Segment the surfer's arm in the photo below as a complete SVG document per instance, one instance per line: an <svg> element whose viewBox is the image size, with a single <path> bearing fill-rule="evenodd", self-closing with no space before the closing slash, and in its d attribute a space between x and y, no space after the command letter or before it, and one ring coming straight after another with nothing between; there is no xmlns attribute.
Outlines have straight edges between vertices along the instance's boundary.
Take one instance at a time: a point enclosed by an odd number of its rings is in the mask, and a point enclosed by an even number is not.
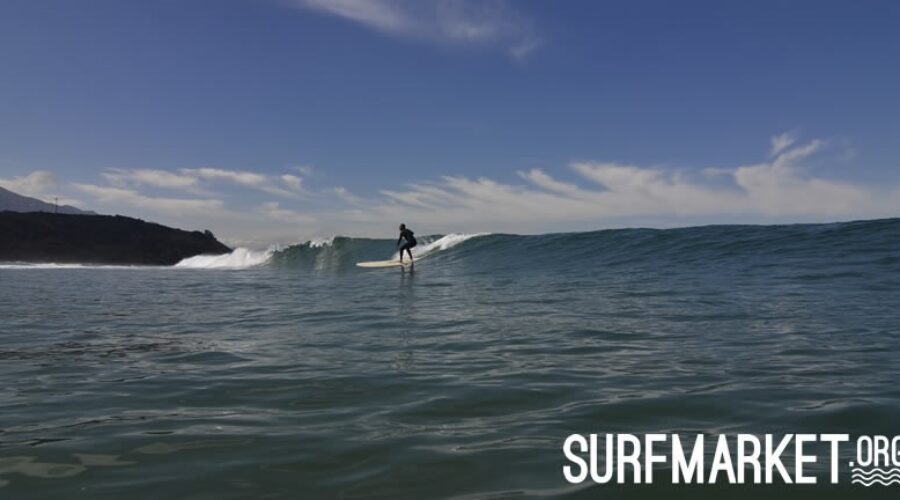
<svg viewBox="0 0 900 500"><path fill-rule="evenodd" d="M401 242L403 238L403 235L401 234L397 241L397 242L396 246L399 247Z"/></svg>

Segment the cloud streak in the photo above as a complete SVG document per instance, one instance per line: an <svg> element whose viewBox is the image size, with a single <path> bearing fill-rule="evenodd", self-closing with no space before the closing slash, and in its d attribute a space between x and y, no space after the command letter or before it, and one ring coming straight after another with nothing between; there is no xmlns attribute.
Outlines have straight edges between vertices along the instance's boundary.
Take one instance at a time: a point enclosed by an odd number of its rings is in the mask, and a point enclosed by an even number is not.
<svg viewBox="0 0 900 500"><path fill-rule="evenodd" d="M308 225L316 223L316 218L311 215L282 207L279 202L267 202L259 207L258 212L272 219L290 224Z"/></svg>
<svg viewBox="0 0 900 500"><path fill-rule="evenodd" d="M108 185L81 183L57 185L54 175L41 171L0 183L35 191L53 186L74 190L94 202L83 208L122 210L141 217L148 211L154 218L210 228L234 240L279 241L337 234L376 236L403 220L428 233L491 231L529 233L631 226L673 226L704 223L814 221L897 216L900 211L900 186L872 186L818 176L804 163L832 149L820 139L802 143L792 136L774 136L770 151L762 151L764 161L745 165L707 168L663 168L599 161L578 161L553 172L538 168L519 171L513 181L503 182L491 178L450 175L409 183L405 187L379 190L360 196L340 186L308 186L305 178L292 174L275 175L208 167L171 171L151 169L109 170L102 174ZM222 183L233 188L218 194L207 190ZM162 196L159 190L190 193L194 196Z"/></svg>
<svg viewBox="0 0 900 500"><path fill-rule="evenodd" d="M517 60L522 60L542 44L530 19L509 7L506 2L498 0L439 0L424 2L420 0L291 0L296 7L342 18L391 36L440 44L500 48Z"/></svg>
<svg viewBox="0 0 900 500"><path fill-rule="evenodd" d="M27 175L6 179L0 178L0 186L22 195L40 198L48 196L50 190L57 186L57 180L53 173L46 171L36 171Z"/></svg>
<svg viewBox="0 0 900 500"><path fill-rule="evenodd" d="M641 220L663 221L667 225L678 225L680 220L719 222L726 220L782 220L894 216L900 211L900 188L862 186L847 182L806 175L800 165L806 159L821 152L826 144L817 140L798 145L793 137L781 136L774 139L769 161L740 167L707 169L717 175L715 180L695 173L702 169L667 169L603 162L573 162L568 168L579 182L562 181L537 168L517 173L527 184L507 184L484 178L446 176L434 181L411 184L404 190L381 191L386 198L367 207L365 211L351 210L344 215L360 223L416 219L441 231L511 231L540 232L555 228L594 228L618 226Z"/></svg>
<svg viewBox="0 0 900 500"><path fill-rule="evenodd" d="M111 169L101 175L114 186L124 188L146 186L164 189L177 190L208 196L209 191L203 187L204 183L225 183L253 189L283 197L294 198L306 192L303 186L303 178L295 175L287 174L277 177L253 172L207 167L171 171L155 169Z"/></svg>
<svg viewBox="0 0 900 500"><path fill-rule="evenodd" d="M73 183L74 188L90 196L95 200L101 203L123 205L159 213L182 217L187 216L219 216L225 214L225 202L217 199L191 199L156 197L148 196L133 190L114 187L80 183Z"/></svg>

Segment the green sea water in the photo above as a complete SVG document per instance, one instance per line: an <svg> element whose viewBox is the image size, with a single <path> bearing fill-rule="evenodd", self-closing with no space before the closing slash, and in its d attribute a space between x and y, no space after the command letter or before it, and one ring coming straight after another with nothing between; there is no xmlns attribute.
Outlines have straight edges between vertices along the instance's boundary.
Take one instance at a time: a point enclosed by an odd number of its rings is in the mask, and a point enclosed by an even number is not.
<svg viewBox="0 0 900 500"><path fill-rule="evenodd" d="M570 484L563 478L563 441L571 433L797 433L900 434L900 220L791 226L727 226L665 230L627 230L539 236L485 235L434 239L415 269L358 270L355 261L389 258L393 242L345 238L189 263L177 268L101 268L3 265L0 277L0 498L191 498L558 498L895 497L900 486L861 488L849 485L696 487Z"/></svg>

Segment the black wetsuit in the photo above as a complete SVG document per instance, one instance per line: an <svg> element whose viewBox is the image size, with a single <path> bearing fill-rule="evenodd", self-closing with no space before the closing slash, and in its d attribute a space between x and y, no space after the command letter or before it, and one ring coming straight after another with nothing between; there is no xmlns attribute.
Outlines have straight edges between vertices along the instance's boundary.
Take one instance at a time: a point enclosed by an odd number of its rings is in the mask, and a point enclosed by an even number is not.
<svg viewBox="0 0 900 500"><path fill-rule="evenodd" d="M400 254L401 260L404 251L410 252L409 250L417 245L417 242L412 231L408 229L403 229L400 233L397 244L400 245L400 242L405 239L406 241L400 249ZM411 252L410 257L411 259Z"/></svg>

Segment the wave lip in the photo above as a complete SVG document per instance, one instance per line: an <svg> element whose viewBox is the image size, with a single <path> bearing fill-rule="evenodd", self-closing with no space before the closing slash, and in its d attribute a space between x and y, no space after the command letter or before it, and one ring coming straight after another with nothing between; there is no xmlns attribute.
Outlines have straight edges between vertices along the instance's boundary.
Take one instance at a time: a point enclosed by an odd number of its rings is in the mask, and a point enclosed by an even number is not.
<svg viewBox="0 0 900 500"><path fill-rule="evenodd" d="M183 268L206 269L243 269L262 265L268 262L274 252L272 249L262 251L252 250L245 248L237 248L228 254L218 255L199 255L185 259L176 264L175 267Z"/></svg>
<svg viewBox="0 0 900 500"><path fill-rule="evenodd" d="M509 268L571 269L573 265L583 268L653 269L689 265L698 269L719 266L742 270L760 270L804 283L879 278L890 272L900 271L900 259L895 252L900 245L900 218L887 220L841 223L758 226L734 225L693 227L673 229L624 229L538 235L523 235L475 233L455 233L420 237L418 246L412 249L413 258L448 255L447 264L463 259L475 262L500 263ZM322 271L348 271L361 261L374 261L400 258L395 239L336 236L257 251L240 248L225 256L199 256L182 261L177 267L239 269L261 265ZM557 258L562 251L566 259Z"/></svg>
<svg viewBox="0 0 900 500"><path fill-rule="evenodd" d="M314 239L307 242L310 248L320 248L329 247L333 246L336 236L332 236L328 238Z"/></svg>
<svg viewBox="0 0 900 500"><path fill-rule="evenodd" d="M491 233L452 233L441 237L436 240L424 243L423 245L412 248L414 258L420 258L434 252L446 250L473 238L489 235ZM395 260L399 258L399 252L395 252L392 258Z"/></svg>

